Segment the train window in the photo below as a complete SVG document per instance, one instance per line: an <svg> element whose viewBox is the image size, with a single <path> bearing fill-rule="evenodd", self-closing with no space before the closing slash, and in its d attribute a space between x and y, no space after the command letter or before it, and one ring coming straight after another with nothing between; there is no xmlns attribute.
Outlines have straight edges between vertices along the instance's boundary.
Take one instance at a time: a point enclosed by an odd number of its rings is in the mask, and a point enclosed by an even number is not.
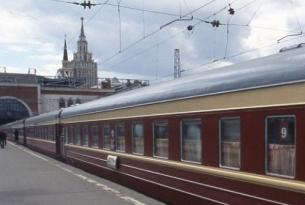
<svg viewBox="0 0 305 205"><path fill-rule="evenodd" d="M47 141L49 138L49 131L48 127L45 127L44 130L44 137Z"/></svg>
<svg viewBox="0 0 305 205"><path fill-rule="evenodd" d="M99 137L98 126L95 125L91 127L91 133L92 137L91 146L94 147L98 147Z"/></svg>
<svg viewBox="0 0 305 205"><path fill-rule="evenodd" d="M267 117L266 123L267 157L266 155L267 173L291 177L295 177L295 156L296 152L295 139L295 116L273 116L271 117Z"/></svg>
<svg viewBox="0 0 305 205"><path fill-rule="evenodd" d="M45 139L45 128L43 126L41 129L41 139Z"/></svg>
<svg viewBox="0 0 305 205"><path fill-rule="evenodd" d="M33 137L35 138L39 138L39 136L38 133L39 135L38 128L32 128L33 130Z"/></svg>
<svg viewBox="0 0 305 205"><path fill-rule="evenodd" d="M52 129L52 140L55 141L55 137L56 133L55 134L56 131L54 126Z"/></svg>
<svg viewBox="0 0 305 205"><path fill-rule="evenodd" d="M81 145L88 146L88 126L86 125L84 126L83 127L83 132L82 139L83 137L82 142L83 144Z"/></svg>
<svg viewBox="0 0 305 205"><path fill-rule="evenodd" d="M193 162L199 162L199 164L202 160L201 133L201 120L184 120L182 121L181 136L181 151L182 157L181 155L182 160Z"/></svg>
<svg viewBox="0 0 305 205"><path fill-rule="evenodd" d="M74 129L74 135L75 133L74 138L74 144L80 145L80 125L78 124L77 123L74 127L75 131Z"/></svg>
<svg viewBox="0 0 305 205"><path fill-rule="evenodd" d="M132 125L132 143L133 153L138 154L144 154L144 128L143 123L139 122L134 122Z"/></svg>
<svg viewBox="0 0 305 205"><path fill-rule="evenodd" d="M234 168L240 168L240 119L238 118L232 118L230 119L221 119L220 122L220 151L220 160L221 166L229 167Z"/></svg>
<svg viewBox="0 0 305 205"><path fill-rule="evenodd" d="M103 148L108 149L112 148L111 147L111 128L110 124L104 124L103 127L103 139L104 141Z"/></svg>
<svg viewBox="0 0 305 205"><path fill-rule="evenodd" d="M37 137L41 139L45 138L44 137L44 128L42 127L38 128L36 128L37 130Z"/></svg>
<svg viewBox="0 0 305 205"><path fill-rule="evenodd" d="M53 128L51 125L48 130L49 134L48 135L49 138L48 139L52 141L54 140L53 129Z"/></svg>
<svg viewBox="0 0 305 205"><path fill-rule="evenodd" d="M154 156L165 158L168 158L168 123L166 122L155 122L153 126L154 145Z"/></svg>
<svg viewBox="0 0 305 205"><path fill-rule="evenodd" d="M62 129L63 137L63 141L66 145L68 141L69 130L69 127L64 126ZM55 132L55 129L54 130Z"/></svg>
<svg viewBox="0 0 305 205"><path fill-rule="evenodd" d="M117 123L115 127L116 144L116 150L125 152L125 130L124 123Z"/></svg>
<svg viewBox="0 0 305 205"><path fill-rule="evenodd" d="M37 132L36 136L37 138L42 139L43 139L44 133L44 128L42 127L38 128L36 128L36 134Z"/></svg>
<svg viewBox="0 0 305 205"><path fill-rule="evenodd" d="M73 129L74 131L72 124L69 128L68 140L68 144L73 144Z"/></svg>
<svg viewBox="0 0 305 205"><path fill-rule="evenodd" d="M36 128L37 132L36 130L37 136L38 138L43 139L44 137L44 128L42 127L38 128Z"/></svg>

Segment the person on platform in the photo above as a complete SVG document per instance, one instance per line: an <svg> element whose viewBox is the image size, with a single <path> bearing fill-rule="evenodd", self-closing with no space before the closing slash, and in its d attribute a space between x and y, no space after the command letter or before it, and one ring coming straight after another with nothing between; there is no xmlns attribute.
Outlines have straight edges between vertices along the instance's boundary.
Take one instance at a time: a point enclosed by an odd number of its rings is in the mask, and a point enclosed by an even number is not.
<svg viewBox="0 0 305 205"><path fill-rule="evenodd" d="M1 148L4 148L6 144L6 133L1 131L0 132L0 144Z"/></svg>

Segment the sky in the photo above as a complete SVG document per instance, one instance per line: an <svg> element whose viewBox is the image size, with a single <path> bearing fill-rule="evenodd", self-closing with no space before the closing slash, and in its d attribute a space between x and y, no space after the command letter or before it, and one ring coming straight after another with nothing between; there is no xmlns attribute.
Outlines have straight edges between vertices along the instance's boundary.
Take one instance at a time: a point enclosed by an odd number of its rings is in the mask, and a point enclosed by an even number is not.
<svg viewBox="0 0 305 205"><path fill-rule="evenodd" d="M66 34L69 57L70 61L76 49L76 44L80 31L80 18L84 16L85 32L88 42L89 51L93 53L93 57L98 63L98 73L101 78L108 77L144 79L156 82L172 78L174 70L174 49L180 49L181 66L183 76L196 74L203 70L211 69L276 53L282 48L304 42L304 35L296 35L303 32L305 21L305 1L299 0L158 0L151 1L145 0L109 0L105 2L113 5L98 5L89 10L76 5L47 0L19 0L17 1L2 1L0 8L0 72L6 71L12 73L28 73L29 67L32 71L36 69L38 75L55 76L57 71L61 66L63 51L64 39ZM215 19L222 24L218 27L213 27L211 23ZM92 3L102 3L106 0L91 0ZM234 15L229 15L228 8L234 9ZM137 10L125 8L126 7L138 8ZM187 30L188 25L192 27L191 31ZM288 35L294 35L289 36L278 42L282 38Z"/></svg>

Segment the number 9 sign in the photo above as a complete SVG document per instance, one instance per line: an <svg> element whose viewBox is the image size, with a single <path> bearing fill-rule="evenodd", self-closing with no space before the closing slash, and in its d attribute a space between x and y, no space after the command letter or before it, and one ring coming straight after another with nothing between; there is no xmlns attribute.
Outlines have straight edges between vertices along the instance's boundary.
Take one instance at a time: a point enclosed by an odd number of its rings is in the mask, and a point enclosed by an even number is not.
<svg viewBox="0 0 305 205"><path fill-rule="evenodd" d="M286 139L287 137L287 128L286 127L282 127L281 130L281 137L282 139Z"/></svg>

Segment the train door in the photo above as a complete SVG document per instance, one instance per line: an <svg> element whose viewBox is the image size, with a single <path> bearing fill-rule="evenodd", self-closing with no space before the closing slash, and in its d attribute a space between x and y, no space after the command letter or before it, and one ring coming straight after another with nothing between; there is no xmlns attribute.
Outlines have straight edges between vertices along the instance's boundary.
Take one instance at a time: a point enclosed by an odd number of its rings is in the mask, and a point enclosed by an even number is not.
<svg viewBox="0 0 305 205"><path fill-rule="evenodd" d="M64 158L65 158L65 143L67 143L68 139L68 127L64 127L63 129L62 127L62 130L60 138L61 140L60 145L61 157Z"/></svg>
<svg viewBox="0 0 305 205"><path fill-rule="evenodd" d="M58 124L56 126L56 140L55 138L56 144L56 154L57 158L63 158L65 154L64 150L64 146L65 140L64 142L65 136L64 137L65 133L65 132L63 128Z"/></svg>

